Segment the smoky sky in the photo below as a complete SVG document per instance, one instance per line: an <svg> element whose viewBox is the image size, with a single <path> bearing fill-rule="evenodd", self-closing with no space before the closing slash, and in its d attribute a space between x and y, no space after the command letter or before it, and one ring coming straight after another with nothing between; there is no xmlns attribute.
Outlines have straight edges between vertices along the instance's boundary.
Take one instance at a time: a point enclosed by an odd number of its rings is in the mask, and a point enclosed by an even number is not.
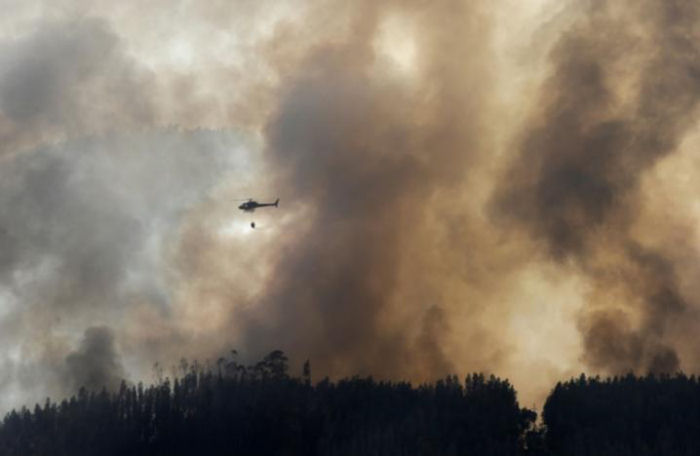
<svg viewBox="0 0 700 456"><path fill-rule="evenodd" d="M78 350L69 354L66 359L66 373L71 377L70 382L73 390L79 390L82 386L88 390L98 390L105 388L112 390L116 389L126 376L114 346L114 337L108 327L91 327L86 330Z"/></svg>
<svg viewBox="0 0 700 456"><path fill-rule="evenodd" d="M0 23L0 347L0 386L4 408L54 395L65 396L81 388L116 388L121 381L149 380L152 365L173 366L183 357L206 362L234 349L251 359L277 348L289 354L293 371L309 358L315 378L360 374L421 382L452 373L483 371L511 377L525 401L540 401L555 380L582 372L600 373L696 371L691 338L696 329L697 216L692 202L698 92L697 6L688 1L590 2L437 1L216 3L153 2L148 5L71 1L16 11ZM237 209L241 199L279 199L280 206L242 215Z"/></svg>
<svg viewBox="0 0 700 456"><path fill-rule="evenodd" d="M0 172L0 280L3 291L2 329L0 337L7 348L3 356L7 387L30 390L28 394L67 394L82 386L93 388L113 387L129 374L123 368L115 339L128 309L146 302L167 319L171 292L164 258L169 238L176 235L178 221L190 206L206 198L217 179L233 167L233 152L245 142L234 131L186 131L174 126L144 129L153 116L147 84L136 75L141 70L119 50L119 40L101 20L48 24L27 37L5 44L0 92L4 138ZM23 387L11 386L17 380Z"/></svg>
<svg viewBox="0 0 700 456"><path fill-rule="evenodd" d="M367 35L336 46L328 45L315 50L301 63L298 73L280 88L281 102L266 127L267 153L275 168L283 170L284 194L314 204L309 229L277 263L270 288L259 304L266 310L254 330L245 332L252 347L268 340L310 355L321 372L363 373L384 376L429 372L436 376L447 374L452 368L440 348L439 338L443 328L442 302L437 296L399 301L398 293L401 269L407 261L421 262L420 258L407 258L405 246L413 242L432 248L413 229L425 223L425 196L458 183L477 151L472 136L480 119L476 112L467 118L465 109L483 109L478 96L459 107L453 106L465 91L485 90L483 72L457 80L453 75L469 67L442 50L447 41L452 42L452 52L465 54L482 32L477 24L464 28L463 20L479 12L464 4L455 12L462 20L447 17L447 5L438 5L425 17L426 75L435 86L433 96L421 101L415 91L390 80L366 76L375 58L371 40L381 19L382 7L370 6L350 19ZM401 306L412 313L410 323L402 323L400 313L390 310L392 305ZM416 325L420 336L414 335L401 325ZM434 272L427 269L423 272L427 283Z"/></svg>
<svg viewBox="0 0 700 456"><path fill-rule="evenodd" d="M2 109L2 153L13 153L41 142L66 138L70 136L109 131L118 125L120 129L130 129L141 124L151 123L155 114L147 87L149 78L146 70L141 71L120 48L118 37L99 19L43 23L27 36L4 42L0 49L0 105Z"/></svg>
<svg viewBox="0 0 700 456"><path fill-rule="evenodd" d="M510 184L502 189L498 202L502 215L513 218L543 242L550 255L557 261L574 260L585 273L593 276L597 291L591 300L604 299L605 289L617 282L625 289L622 305L629 309L619 310L612 304L585 316L582 326L586 362L616 373L631 371L673 372L681 368L679 357L667 342L666 327L669 320L682 317L691 304L678 287L674 262L660 249L641 245L629 232L639 208L638 187L643 173L663 157L674 152L686 132L695 122L700 84L695 31L698 9L692 2L637 2L622 14L615 14L613 3L595 2L586 16L560 38L551 54L551 75L543 84L541 107L524 133L518 152L519 157L508 172ZM639 43L632 28L641 24L645 27L644 43ZM640 323L630 325L626 313L638 313ZM624 82L631 84L624 100L620 93ZM617 73L625 69L631 73L621 82ZM607 255L619 257L611 262L607 261ZM655 229L664 230L662 223Z"/></svg>

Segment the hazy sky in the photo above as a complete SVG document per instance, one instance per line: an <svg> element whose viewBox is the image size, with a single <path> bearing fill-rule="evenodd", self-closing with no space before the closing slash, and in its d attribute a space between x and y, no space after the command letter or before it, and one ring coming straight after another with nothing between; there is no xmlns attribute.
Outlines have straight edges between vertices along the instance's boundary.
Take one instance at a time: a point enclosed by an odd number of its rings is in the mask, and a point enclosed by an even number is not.
<svg viewBox="0 0 700 456"><path fill-rule="evenodd" d="M248 360L279 347L290 355L294 373L308 357L315 378L356 374L421 382L449 374L482 371L511 379L526 406L538 405L556 381L580 373L700 371L697 345L700 206L695 195L700 169L697 105L700 100L699 7L689 0L596 0L348 1L157 0L148 2L0 0L0 203L0 409L72 393L79 385L114 387L121 379L150 381L155 361L168 370L183 358L213 361L235 347ZM261 200L281 198L280 207L243 215L236 207L248 196Z"/></svg>

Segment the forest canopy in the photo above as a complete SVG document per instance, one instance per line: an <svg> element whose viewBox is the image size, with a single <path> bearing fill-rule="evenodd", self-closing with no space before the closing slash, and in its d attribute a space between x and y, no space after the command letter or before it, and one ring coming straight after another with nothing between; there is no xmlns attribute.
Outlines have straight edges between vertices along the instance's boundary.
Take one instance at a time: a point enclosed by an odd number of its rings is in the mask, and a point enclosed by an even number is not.
<svg viewBox="0 0 700 456"><path fill-rule="evenodd" d="M432 383L418 385L356 377L331 382L328 378L312 383L310 363L304 363L299 376L290 375L287 356L277 349L252 366L239 363L235 352L209 366L183 361L175 378L163 377L150 386L122 384L116 392L80 390L76 396L57 402L47 399L43 405L8 412L0 427L0 455L224 455L356 455L360 454L395 455L611 455L696 454L700 446L700 381L683 375L638 377L631 375L606 379L581 377L556 385L546 401L540 422L535 411L518 406L516 391L506 379L472 373L462 380L453 375Z"/></svg>

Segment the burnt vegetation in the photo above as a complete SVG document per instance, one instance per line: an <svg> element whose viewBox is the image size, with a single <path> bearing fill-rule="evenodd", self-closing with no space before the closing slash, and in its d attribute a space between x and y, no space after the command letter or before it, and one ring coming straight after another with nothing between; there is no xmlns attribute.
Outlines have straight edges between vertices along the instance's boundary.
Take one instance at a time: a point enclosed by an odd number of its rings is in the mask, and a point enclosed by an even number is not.
<svg viewBox="0 0 700 456"><path fill-rule="evenodd" d="M333 382L326 379L312 384L310 364L305 363L299 376L289 376L287 358L282 351L273 351L258 363L247 366L222 357L212 367L182 361L176 378L162 378L151 386L121 384L117 392L79 390L78 394L57 404L48 399L44 404L7 413L0 427L0 454L5 455L312 455L619 455L696 454L700 448L700 381L685 375L607 378L580 378L557 384L544 405L542 420L538 423L535 411L519 407L514 389L507 380L472 373L462 381L454 375L419 387L406 382L388 382L356 377Z"/></svg>

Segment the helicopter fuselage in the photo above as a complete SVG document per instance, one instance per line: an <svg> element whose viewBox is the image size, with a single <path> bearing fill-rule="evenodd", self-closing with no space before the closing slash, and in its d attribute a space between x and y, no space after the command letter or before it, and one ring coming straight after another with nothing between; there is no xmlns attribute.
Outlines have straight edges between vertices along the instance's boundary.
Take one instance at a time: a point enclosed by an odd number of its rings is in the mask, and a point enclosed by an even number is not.
<svg viewBox="0 0 700 456"><path fill-rule="evenodd" d="M272 207L270 206L278 207L279 199L278 199L273 203L259 203L253 200L246 201L237 207L245 212L251 212L255 211L255 209L263 207Z"/></svg>

